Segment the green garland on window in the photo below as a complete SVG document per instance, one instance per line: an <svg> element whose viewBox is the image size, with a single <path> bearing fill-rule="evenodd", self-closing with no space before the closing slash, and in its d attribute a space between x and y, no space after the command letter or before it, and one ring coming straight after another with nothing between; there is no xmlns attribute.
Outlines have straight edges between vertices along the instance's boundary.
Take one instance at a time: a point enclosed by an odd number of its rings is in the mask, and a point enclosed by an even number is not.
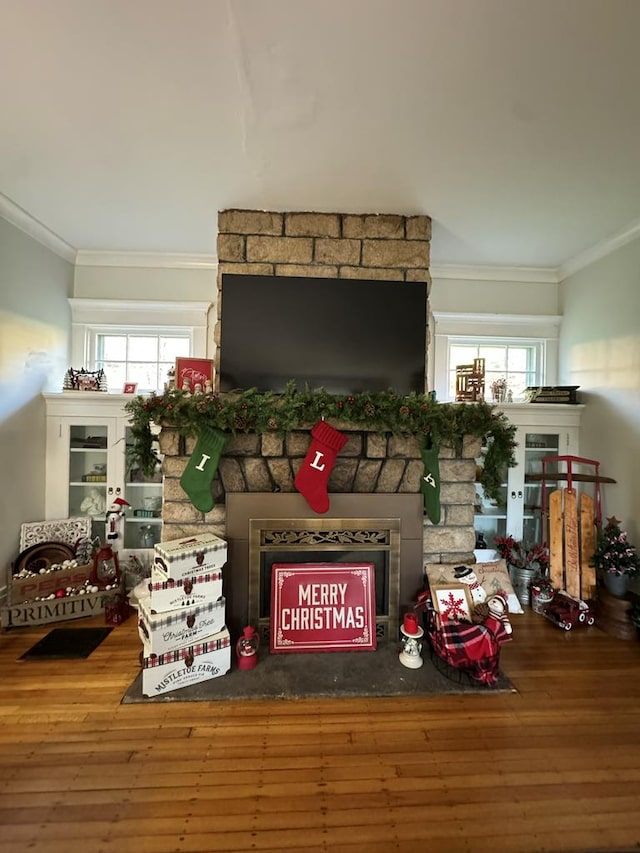
<svg viewBox="0 0 640 853"><path fill-rule="evenodd" d="M202 425L233 433L284 433L297 429L310 429L317 420L324 418L339 426L340 422L381 433L387 432L400 436L431 437L434 441L450 445L459 453L465 435L482 437L487 448L479 478L487 496L497 499L499 487L505 481L505 468L515 466L515 426L509 423L505 415L486 403L437 403L428 396L413 393L403 396L390 391L349 395L331 395L320 389L299 391L291 381L283 394L261 393L254 389L220 394L191 396L177 390L161 395L134 398L124 406L130 417L133 442L130 456L149 476L159 462L153 448L152 424L174 427L186 435L197 435Z"/></svg>

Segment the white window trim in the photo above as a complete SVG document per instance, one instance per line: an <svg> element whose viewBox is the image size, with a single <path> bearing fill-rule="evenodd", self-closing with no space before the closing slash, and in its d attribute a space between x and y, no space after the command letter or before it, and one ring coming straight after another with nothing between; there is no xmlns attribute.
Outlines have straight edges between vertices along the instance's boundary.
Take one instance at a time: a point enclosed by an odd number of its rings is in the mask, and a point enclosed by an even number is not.
<svg viewBox="0 0 640 853"><path fill-rule="evenodd" d="M146 327L150 330L182 329L191 334L192 340L193 357L207 358L207 329L208 315L213 303L189 301L119 300L80 298L68 298L72 316L71 345L71 364L77 368L87 366L89 362L90 342L95 333L96 327L132 327L139 329Z"/></svg>
<svg viewBox="0 0 640 853"><path fill-rule="evenodd" d="M558 315L519 315L441 312L432 312L430 323L431 330L428 363L428 375L429 387L434 389L439 400L448 400L449 390L448 362L449 342L451 337L487 338L491 339L506 338L515 341L542 341L544 345L544 384L553 385L557 383L558 369L558 342L562 317Z"/></svg>

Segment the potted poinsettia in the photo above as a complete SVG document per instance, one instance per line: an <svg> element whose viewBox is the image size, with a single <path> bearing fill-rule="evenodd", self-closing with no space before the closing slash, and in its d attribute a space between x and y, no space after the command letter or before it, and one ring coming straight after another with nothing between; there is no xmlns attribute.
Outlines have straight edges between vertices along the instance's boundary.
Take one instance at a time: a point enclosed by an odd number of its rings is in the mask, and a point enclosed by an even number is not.
<svg viewBox="0 0 640 853"><path fill-rule="evenodd" d="M537 543L529 546L509 535L505 537L494 537L495 546L501 557L505 559L515 592L521 604L529 605L531 599L532 585L547 578L549 566L549 550L546 543ZM551 588L549 584L545 584L545 591Z"/></svg>
<svg viewBox="0 0 640 853"><path fill-rule="evenodd" d="M628 588L629 580L640 573L640 557L635 547L629 542L627 532L620 529L620 521L614 516L607 520L607 524L602 530L597 539L595 551L591 560L591 564L600 574L602 580L609 592L618 597L624 596Z"/></svg>
<svg viewBox="0 0 640 853"><path fill-rule="evenodd" d="M549 565L549 551L546 543L536 543L531 546L516 540L511 536L494 538L497 550L509 565L520 569L536 571L543 575L547 572Z"/></svg>

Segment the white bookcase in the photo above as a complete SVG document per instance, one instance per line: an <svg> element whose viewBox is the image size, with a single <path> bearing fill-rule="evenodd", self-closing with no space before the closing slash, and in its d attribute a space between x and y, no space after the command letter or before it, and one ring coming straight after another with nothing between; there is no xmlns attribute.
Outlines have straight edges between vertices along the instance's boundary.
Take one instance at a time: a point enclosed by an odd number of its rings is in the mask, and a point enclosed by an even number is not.
<svg viewBox="0 0 640 853"><path fill-rule="evenodd" d="M124 405L132 397L98 392L65 391L57 394L45 394L46 414L46 463L45 512L47 520L87 515L92 517L92 535L104 540L107 509L118 496L130 503L125 512L123 548L130 550L148 549L161 540L162 518L162 476L160 470L150 478L129 463L130 427Z"/></svg>
<svg viewBox="0 0 640 853"><path fill-rule="evenodd" d="M505 471L498 502L487 500L480 485L476 484L476 509L474 523L476 534L482 534L488 549L493 549L495 536L511 535L517 540L523 540L530 545L542 541L546 532L542 515L543 483L534 477L542 472L542 459L547 456L579 456L579 428L583 405L515 403L498 406L517 430L516 466ZM556 480L547 480L546 485L547 493L567 484ZM566 471L566 466L561 463L558 467L560 472ZM478 465L483 465L480 457Z"/></svg>

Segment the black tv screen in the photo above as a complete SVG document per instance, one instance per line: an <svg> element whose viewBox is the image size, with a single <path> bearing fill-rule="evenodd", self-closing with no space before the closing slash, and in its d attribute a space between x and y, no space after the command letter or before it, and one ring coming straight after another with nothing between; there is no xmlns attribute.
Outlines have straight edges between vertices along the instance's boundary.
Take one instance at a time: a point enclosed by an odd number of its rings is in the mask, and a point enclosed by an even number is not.
<svg viewBox="0 0 640 853"><path fill-rule="evenodd" d="M331 394L351 394L392 390L399 394L424 393L427 314L427 282L388 281L222 274L220 337L220 391L255 388L262 392L282 393L289 381L294 380L298 388L322 389Z"/></svg>

